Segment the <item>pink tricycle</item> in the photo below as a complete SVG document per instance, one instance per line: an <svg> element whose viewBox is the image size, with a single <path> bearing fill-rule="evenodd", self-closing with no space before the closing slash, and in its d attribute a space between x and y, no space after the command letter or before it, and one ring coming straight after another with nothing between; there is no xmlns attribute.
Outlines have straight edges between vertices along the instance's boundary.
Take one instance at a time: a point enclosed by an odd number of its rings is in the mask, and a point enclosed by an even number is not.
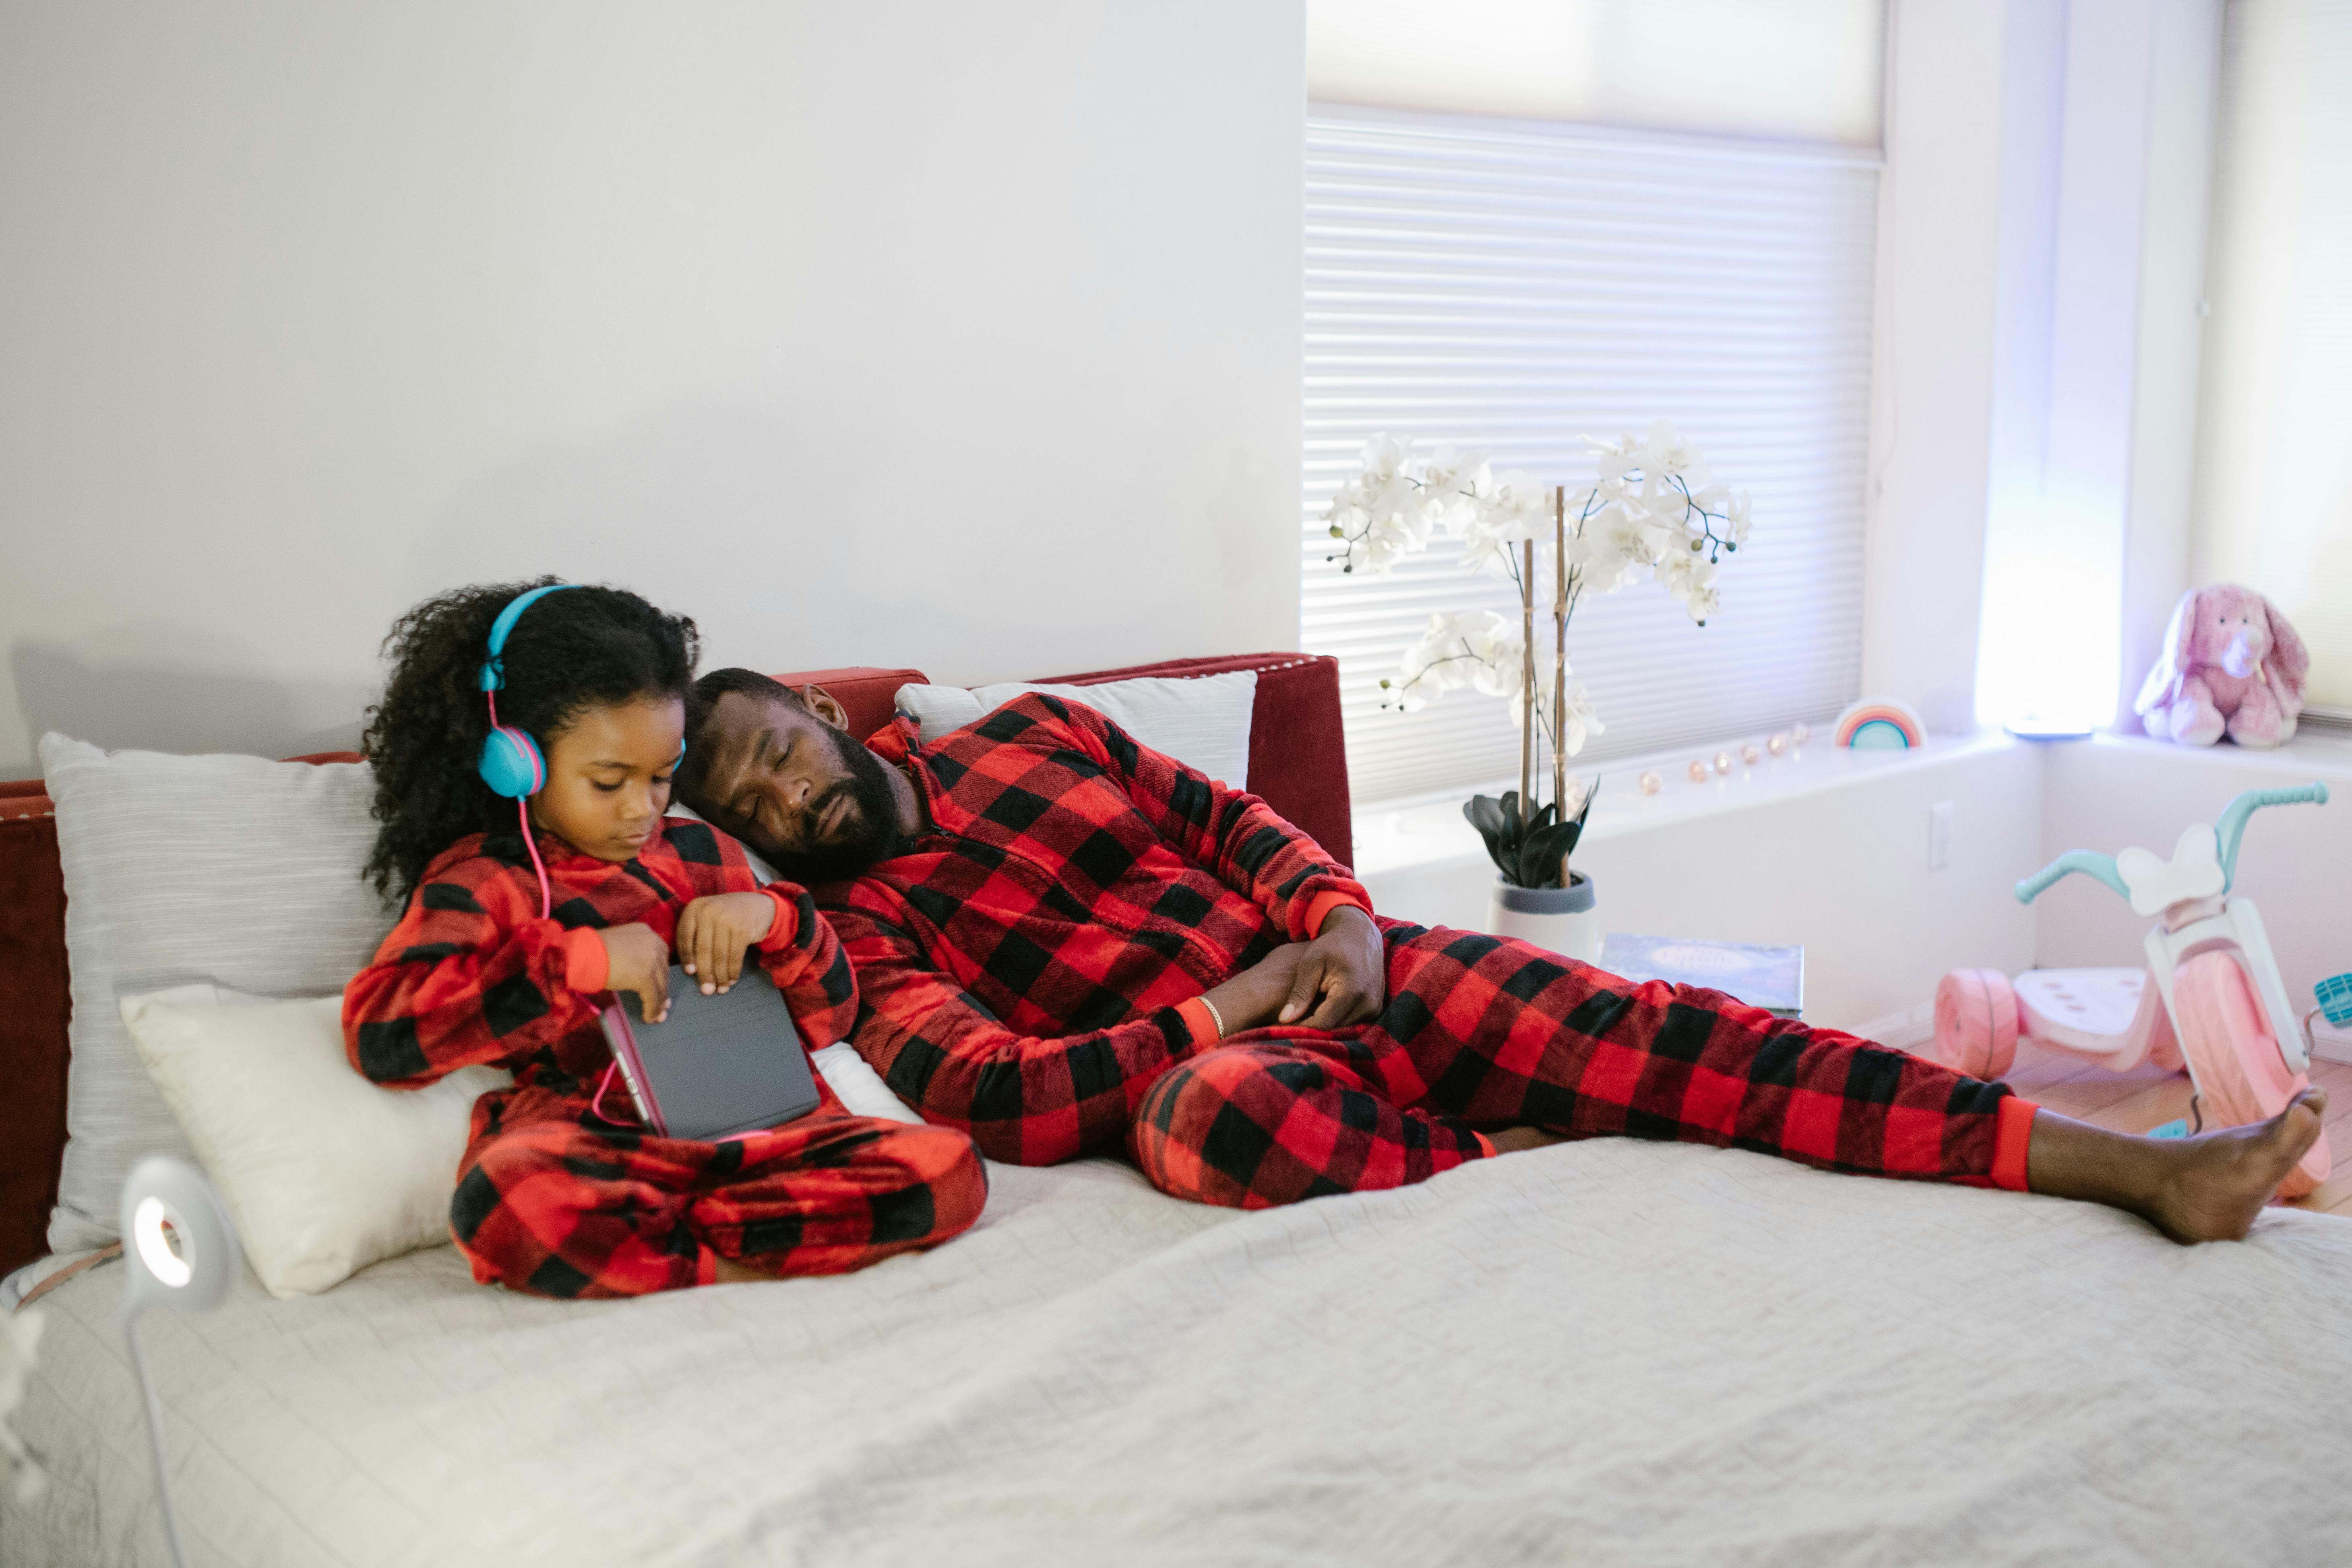
<svg viewBox="0 0 2352 1568"><path fill-rule="evenodd" d="M2263 806L2328 800L2324 784L2243 793L2228 804L2217 826L2195 825L2184 831L2169 863L2137 847L2113 857L2073 850L2015 888L2020 902L2029 902L2068 873L2081 872L2107 885L2157 923L2145 936L2146 969L2035 970L2011 980L1995 970L1962 970L1946 974L1936 995L1935 1058L1971 1076L1996 1079L2010 1071L2019 1038L2122 1072L2149 1061L2168 1070L2185 1066L2192 1080L2197 1127L2245 1125L2274 1117L2309 1083L2305 1021L2294 1015L2258 912L2250 900L2230 895L2241 838L2251 812ZM2281 1196L2300 1196L2327 1180L2331 1159L2324 1133L2280 1188Z"/></svg>

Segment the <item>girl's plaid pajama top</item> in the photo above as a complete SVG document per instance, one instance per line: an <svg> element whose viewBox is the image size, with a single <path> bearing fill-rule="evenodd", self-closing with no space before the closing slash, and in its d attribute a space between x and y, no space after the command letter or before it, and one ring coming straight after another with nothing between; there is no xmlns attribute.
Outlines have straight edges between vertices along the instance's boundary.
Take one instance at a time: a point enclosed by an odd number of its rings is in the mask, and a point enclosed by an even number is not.
<svg viewBox="0 0 2352 1568"><path fill-rule="evenodd" d="M520 831L468 837L433 860L373 963L345 987L346 1048L358 1070L385 1087L418 1088L464 1066L508 1068L517 1082L478 1100L451 1207L452 1234L480 1280L556 1296L621 1296L710 1281L720 1256L780 1275L837 1272L954 1236L976 1219L986 1195L985 1173L968 1139L950 1131L849 1116L820 1078L821 1107L782 1127L716 1144L657 1137L641 1129L624 1087L591 1104L612 1058L597 1020L609 997L601 929L642 921L668 943L686 905L700 896L761 891L776 902L775 921L755 952L813 1050L844 1037L857 1009L856 985L835 933L803 889L786 882L761 887L735 840L703 823L667 818L634 860L614 864L583 855L549 834L538 837L553 896L552 916L541 919L539 879Z"/></svg>
<svg viewBox="0 0 2352 1568"><path fill-rule="evenodd" d="M1494 1150L1480 1131L1530 1124L1574 1136L1621 1133L1748 1148L1841 1170L2021 1188L2032 1106L1991 1085L1840 1033L1781 1019L1713 991L1625 981L1520 942L1374 918L1385 941L1387 1000L1373 1020L1340 1030L1261 1026L1221 1041L1199 996L1286 942L1311 939L1339 904L1371 910L1364 889L1263 803L1141 746L1090 707L1034 692L926 745L903 717L867 744L913 776L929 810L930 830L856 881L823 889L861 984L854 1043L894 1089L932 1121L966 1130L990 1158L1043 1164L1125 1145L1155 1184L1184 1198L1249 1207L1415 1182Z"/></svg>

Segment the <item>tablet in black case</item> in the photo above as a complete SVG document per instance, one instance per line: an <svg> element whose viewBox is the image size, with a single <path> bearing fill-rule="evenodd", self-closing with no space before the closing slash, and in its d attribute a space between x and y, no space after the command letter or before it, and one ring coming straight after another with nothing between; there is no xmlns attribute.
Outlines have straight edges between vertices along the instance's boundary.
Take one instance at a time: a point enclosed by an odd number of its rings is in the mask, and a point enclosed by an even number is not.
<svg viewBox="0 0 2352 1568"><path fill-rule="evenodd" d="M646 1024L635 994L623 994L602 1016L603 1029L647 1126L664 1137L715 1142L776 1126L813 1111L822 1100L803 1041L782 995L764 971L748 965L730 992L705 996L697 980L674 964L670 974L668 1016L659 1024Z"/></svg>

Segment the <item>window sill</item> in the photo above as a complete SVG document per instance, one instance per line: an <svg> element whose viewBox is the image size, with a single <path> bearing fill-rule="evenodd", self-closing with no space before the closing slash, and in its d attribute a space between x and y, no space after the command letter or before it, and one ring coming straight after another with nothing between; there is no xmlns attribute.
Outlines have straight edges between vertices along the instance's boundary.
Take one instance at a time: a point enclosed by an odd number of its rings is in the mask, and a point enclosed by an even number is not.
<svg viewBox="0 0 2352 1568"><path fill-rule="evenodd" d="M2142 753L2182 765L2251 771L2281 775L2283 782L2305 783L2316 777L2327 782L2352 781L2352 733L2332 725L2323 730L2304 730L2284 745L2272 749L2244 748L2225 741L2211 746L2187 746L2138 734L2102 732L2084 742L2059 743L2083 745L2126 753Z"/></svg>
<svg viewBox="0 0 2352 1568"><path fill-rule="evenodd" d="M1735 762L1732 772L1696 784L1687 775L1688 762L1739 744L1680 748L1668 755L1631 761L1602 771L1584 844L1593 844L1671 825L1743 811L1970 757L2034 745L1995 730L1965 735L1931 735L1920 750L1859 752L1834 746L1822 736L1780 758L1766 756L1752 767ZM1484 843L1462 814L1461 802L1482 790L1465 789L1457 798L1362 810L1354 818L1356 872L1360 879L1460 860L1485 861ZM1644 795L1638 782L1643 772L1656 772L1663 783L1658 794ZM2344 753L2352 760L2352 742L2346 742Z"/></svg>

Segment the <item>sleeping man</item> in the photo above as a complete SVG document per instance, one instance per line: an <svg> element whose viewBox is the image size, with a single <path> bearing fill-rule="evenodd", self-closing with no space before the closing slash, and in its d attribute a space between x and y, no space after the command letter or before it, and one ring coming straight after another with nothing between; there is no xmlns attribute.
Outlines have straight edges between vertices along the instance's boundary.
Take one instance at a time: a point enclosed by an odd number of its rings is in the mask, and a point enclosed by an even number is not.
<svg viewBox="0 0 2352 1568"><path fill-rule="evenodd" d="M1265 805L1139 744L1091 707L1033 693L925 745L905 718L861 744L827 693L730 668L698 682L677 784L685 801L815 890L856 966L862 1000L853 1042L895 1091L933 1121L965 1131L991 1159L1035 1165L1123 1149L1159 1188L1187 1200L1248 1207L1419 1182L1461 1163L1572 1138L1621 1134L1749 1149L1843 1172L2005 1187L2101 1202L2137 1213L2178 1242L2239 1237L2321 1129L2325 1094L2313 1089L2271 1122L2170 1142L2115 1133L2073 1121L1924 1059L1770 1015L1711 991L1627 981L1517 941L1381 918L1347 871Z"/></svg>

